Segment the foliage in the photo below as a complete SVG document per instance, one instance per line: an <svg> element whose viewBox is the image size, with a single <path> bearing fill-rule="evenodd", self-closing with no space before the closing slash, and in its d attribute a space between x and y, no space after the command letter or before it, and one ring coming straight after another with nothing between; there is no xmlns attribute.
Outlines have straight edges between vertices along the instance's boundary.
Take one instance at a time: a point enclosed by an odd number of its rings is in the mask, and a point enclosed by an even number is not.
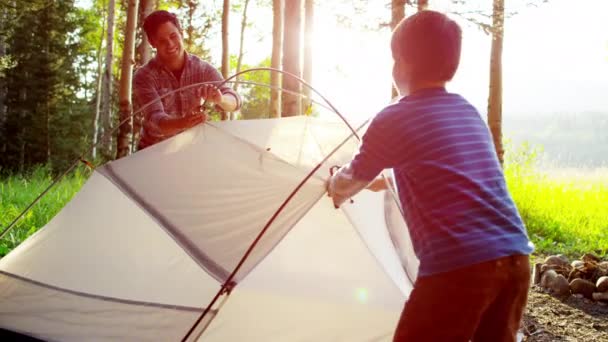
<svg viewBox="0 0 608 342"><path fill-rule="evenodd" d="M270 84L270 72L266 71L255 71L243 74L239 79L241 81L262 84L263 86L251 84L239 84L239 93L242 97L243 103L240 113L241 119L250 119L265 118L269 117L270 93L270 88L266 87ZM270 67L270 58L266 58L258 64L254 66L243 64L240 71L249 69L253 67ZM237 57L231 55L231 69L236 70Z"/></svg>
<svg viewBox="0 0 608 342"><path fill-rule="evenodd" d="M536 246L538 253L561 253L577 255L587 252L593 252L603 255L608 255L608 171L604 170L597 175L579 174L574 177L557 176L541 171L538 161L542 152L540 148L532 148L526 143L517 148L507 144L505 159L505 173L509 189L526 224L530 236Z"/></svg>
<svg viewBox="0 0 608 342"><path fill-rule="evenodd" d="M43 226L60 211L80 188L90 173L84 169L77 169L73 174L65 178L46 194L17 224L0 242L0 257L4 256L12 249ZM9 176L0 178L0 223L0 229L4 230L52 181L49 167L36 167L26 174L17 176Z"/></svg>
<svg viewBox="0 0 608 342"><path fill-rule="evenodd" d="M85 75L93 56L93 45L85 43L92 25L92 13L74 7L74 0L48 2L43 0L32 0L27 2L14 2L14 7L0 6L1 13L15 16L15 20L4 23L6 50L13 63L5 72L6 76L2 81L0 88L6 89L6 101L3 115L4 119L0 124L0 169L18 171L22 171L38 164L47 164L54 168L65 167L66 160L74 157L74 150L80 150L87 137L82 132L88 132L88 100L85 95L91 89L85 86Z"/></svg>

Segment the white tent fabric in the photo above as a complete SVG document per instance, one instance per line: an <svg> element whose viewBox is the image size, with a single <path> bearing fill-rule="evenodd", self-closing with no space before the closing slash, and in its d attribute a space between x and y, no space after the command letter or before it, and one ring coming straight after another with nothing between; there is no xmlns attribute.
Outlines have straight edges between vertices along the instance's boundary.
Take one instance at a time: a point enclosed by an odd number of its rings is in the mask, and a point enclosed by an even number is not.
<svg viewBox="0 0 608 342"><path fill-rule="evenodd" d="M417 261L412 252L407 230L394 197L387 193L363 192L338 211L324 194L329 167L347 163L359 144L344 123L307 117L223 122L197 127L164 142L97 169L73 200L44 227L0 261L0 327L50 341L180 341L228 278L262 229L269 227L233 279L237 286L212 307L193 337L208 341L388 341L416 275Z"/></svg>

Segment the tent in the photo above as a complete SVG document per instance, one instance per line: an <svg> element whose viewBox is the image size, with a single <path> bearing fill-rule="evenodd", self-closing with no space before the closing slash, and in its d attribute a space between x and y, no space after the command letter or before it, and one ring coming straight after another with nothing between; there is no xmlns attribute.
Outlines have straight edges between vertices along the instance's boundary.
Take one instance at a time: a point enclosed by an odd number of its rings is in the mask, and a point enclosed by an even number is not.
<svg viewBox="0 0 608 342"><path fill-rule="evenodd" d="M66 207L43 228L0 261L0 328L45 340L62 341L181 341L194 326L187 340L220 341L389 341L416 274L417 264L396 197L390 192L362 192L337 211L324 191L330 167L348 162L359 145L354 133L341 122L302 116L290 118L218 122L196 127L152 147L98 168Z"/></svg>

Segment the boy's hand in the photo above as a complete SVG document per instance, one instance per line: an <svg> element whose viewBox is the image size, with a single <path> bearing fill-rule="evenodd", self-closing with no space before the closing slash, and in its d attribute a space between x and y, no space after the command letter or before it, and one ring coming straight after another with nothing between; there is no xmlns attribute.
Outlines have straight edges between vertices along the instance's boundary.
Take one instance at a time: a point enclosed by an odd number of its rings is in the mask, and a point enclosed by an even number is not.
<svg viewBox="0 0 608 342"><path fill-rule="evenodd" d="M375 178L366 188L366 189L374 192L384 191L382 190L388 190L387 181L392 184L391 179L387 177L386 182L384 178Z"/></svg>
<svg viewBox="0 0 608 342"><path fill-rule="evenodd" d="M335 176L330 176L330 177L326 184L326 188L328 197L331 197L334 205L334 208L338 209L343 200L341 196L337 195L334 188Z"/></svg>

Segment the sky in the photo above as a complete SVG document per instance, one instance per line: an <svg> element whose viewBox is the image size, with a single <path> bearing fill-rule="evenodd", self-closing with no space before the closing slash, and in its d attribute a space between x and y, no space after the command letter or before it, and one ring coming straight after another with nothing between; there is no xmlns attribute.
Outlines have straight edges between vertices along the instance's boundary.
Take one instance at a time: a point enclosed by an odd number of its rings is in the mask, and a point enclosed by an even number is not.
<svg viewBox="0 0 608 342"><path fill-rule="evenodd" d="M508 9L519 12L506 20L503 59L504 97L504 116L534 115L539 113L603 111L608 113L608 1L604 0L553 0L534 6L525 5L523 0L506 1L515 5ZM391 69L392 63L389 46L390 30L366 30L355 24L349 28L336 22L336 13L348 14L349 8L327 5L332 1L325 1L316 7L315 17L313 84L341 110L351 117L365 116L376 112L390 102ZM448 86L448 90L463 94L484 114L487 104L490 46L491 38L474 25L457 16L452 16L463 27L463 47L460 67L454 80ZM270 55L271 43L270 31L271 9L256 9L250 15L257 28L247 32L250 38L245 59L250 63ZM372 27L381 18L388 18L390 11L382 5L386 1L370 1L363 14L359 14L356 23L364 22ZM430 9L446 11L451 8L448 0L430 0ZM235 48L239 35L233 33L231 45ZM234 28L231 32L238 32L238 20L233 20ZM470 0L471 5L479 5L481 0Z"/></svg>
<svg viewBox="0 0 608 342"><path fill-rule="evenodd" d="M503 58L504 86L503 94L505 115L532 115L536 113L598 111L608 112L608 0L580 0L576 2L578 7L572 6L573 1L551 0L537 7L526 6L519 9L519 13L506 21ZM389 46L390 32L360 32L339 28L330 20L331 14L319 13L316 35L315 72L313 82L328 92L350 112L373 110L385 105L390 99L390 72L392 64ZM463 94L484 113L487 105L490 45L490 37L477 28L458 17L453 17L463 26L463 49L460 67L454 80L448 86L449 90Z"/></svg>
<svg viewBox="0 0 608 342"><path fill-rule="evenodd" d="M505 117L553 113L582 113L592 111L608 112L608 0L549 0L545 3L541 0L507 0L507 10L519 12L506 20L503 59L503 112ZM368 117L390 102L392 61L389 47L390 33L388 29L374 30L366 29L361 26L377 27L379 23L390 19L390 12L384 0L370 0L361 13L355 14L350 1L340 0L317 1L315 16L313 85L335 104L337 108L350 117ZM474 25L457 16L452 16L463 27L463 43L461 63L455 78L448 86L448 90L463 94L485 115L487 104L490 46L491 38ZM248 16L253 25L246 31L244 62L252 66L271 54L272 11L270 7L257 7L253 0ZM230 52L235 55L238 51L241 16L232 13L230 32ZM212 50L212 63L220 65L221 39L218 26L215 34L207 44ZM449 11L454 8L450 0L430 0L430 9ZM349 27L336 21L338 14L351 18L354 24ZM491 4L491 0L468 0L467 5L472 7ZM221 0L206 3L221 7ZM79 0L84 7L91 0ZM537 6L525 5L536 2ZM406 9L410 14L414 9Z"/></svg>

